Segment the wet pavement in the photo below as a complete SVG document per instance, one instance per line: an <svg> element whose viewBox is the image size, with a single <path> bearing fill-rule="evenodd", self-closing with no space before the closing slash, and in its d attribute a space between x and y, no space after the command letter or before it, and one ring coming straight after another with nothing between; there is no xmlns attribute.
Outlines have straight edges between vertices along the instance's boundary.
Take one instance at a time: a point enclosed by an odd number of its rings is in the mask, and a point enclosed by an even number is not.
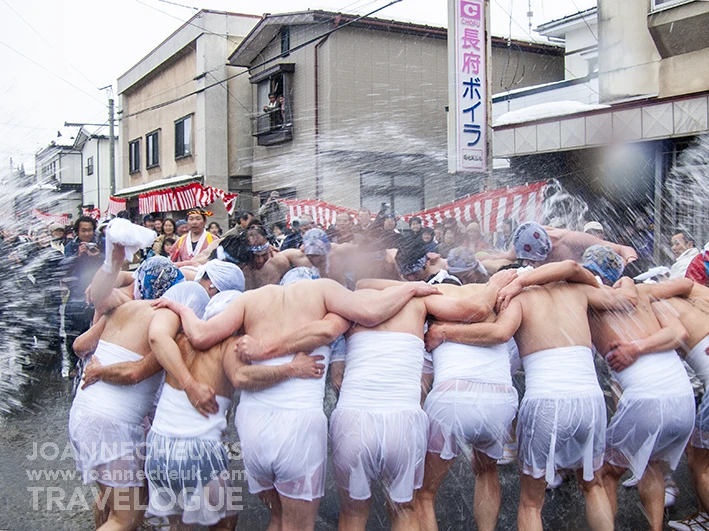
<svg viewBox="0 0 709 531"><path fill-rule="evenodd" d="M93 528L91 486L83 486L75 471L67 436L67 422L72 399L71 380L63 379L59 374L29 370L32 379L20 392L24 409L1 415L0 425L0 530L81 530ZM468 459L463 455L457 460L438 494L437 513L440 531L475 530L472 514L472 496L474 480ZM586 530L583 498L574 481L568 481L556 490L547 492L543 516L545 529L559 531ZM500 468L502 491L502 508L497 529L516 529L516 510L519 493L517 469L514 464ZM636 489L620 488L619 493L619 514L615 525L617 530L634 531L647 528ZM235 483L243 488L244 506L237 529L252 531L265 530L268 524L268 513L257 497L248 494L245 482L243 478ZM337 528L339 506L331 466L327 478L326 494L321 504L316 527L317 531L329 531ZM672 519L692 514L695 502L686 467L685 458L674 476L681 490L676 505L667 512ZM367 529L373 531L391 528L380 488L375 488L371 515ZM328 389L327 404L328 415L334 405L334 395ZM237 439L231 420L228 435L230 442ZM235 460L231 464L234 470L243 470L242 462ZM39 451L37 458L32 459L36 447Z"/></svg>

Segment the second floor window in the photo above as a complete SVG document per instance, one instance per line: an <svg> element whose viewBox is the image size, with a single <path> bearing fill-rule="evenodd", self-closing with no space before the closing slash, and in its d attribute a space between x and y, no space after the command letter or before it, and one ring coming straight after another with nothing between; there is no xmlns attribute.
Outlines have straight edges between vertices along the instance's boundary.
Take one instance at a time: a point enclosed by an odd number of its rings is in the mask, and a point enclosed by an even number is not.
<svg viewBox="0 0 709 531"><path fill-rule="evenodd" d="M140 139L136 139L136 140L129 142L129 170L131 173L140 171Z"/></svg>
<svg viewBox="0 0 709 531"><path fill-rule="evenodd" d="M192 154L191 145L192 117L191 115L180 119L175 122L175 159L176 159L188 156Z"/></svg>
<svg viewBox="0 0 709 531"><path fill-rule="evenodd" d="M149 168L159 165L159 131L155 131L146 135L146 167Z"/></svg>
<svg viewBox="0 0 709 531"><path fill-rule="evenodd" d="M94 172L94 161L93 156L87 158L86 174L91 176Z"/></svg>

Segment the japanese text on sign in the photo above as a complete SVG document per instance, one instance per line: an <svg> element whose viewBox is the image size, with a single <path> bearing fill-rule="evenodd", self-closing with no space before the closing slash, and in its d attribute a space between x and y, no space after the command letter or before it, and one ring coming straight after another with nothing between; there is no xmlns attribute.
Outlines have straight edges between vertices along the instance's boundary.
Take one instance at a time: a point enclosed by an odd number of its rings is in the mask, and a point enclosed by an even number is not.
<svg viewBox="0 0 709 531"><path fill-rule="evenodd" d="M485 15L484 0L456 0L455 25L455 58L457 112L456 119L457 171L485 171L487 167L487 149L486 56Z"/></svg>

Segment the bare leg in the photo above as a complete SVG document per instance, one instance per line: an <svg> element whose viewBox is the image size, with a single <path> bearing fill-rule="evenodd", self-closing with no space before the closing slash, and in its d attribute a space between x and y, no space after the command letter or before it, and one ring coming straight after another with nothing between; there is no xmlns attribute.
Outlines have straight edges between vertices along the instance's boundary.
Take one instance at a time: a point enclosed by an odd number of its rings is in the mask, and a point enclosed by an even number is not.
<svg viewBox="0 0 709 531"><path fill-rule="evenodd" d="M97 484L99 488L99 495L95 501L93 506L94 524L96 529L102 526L106 521L108 519L109 511L108 497L112 488L101 484Z"/></svg>
<svg viewBox="0 0 709 531"><path fill-rule="evenodd" d="M427 373L423 372L421 379L421 398L420 402L422 408L428 395L432 387L434 377L433 373Z"/></svg>
<svg viewBox="0 0 709 531"><path fill-rule="evenodd" d="M276 490L272 488L271 490L263 491L258 494L259 497L268 508L271 514L271 520L267 531L282 531L282 508L280 498Z"/></svg>
<svg viewBox="0 0 709 531"><path fill-rule="evenodd" d="M210 531L234 531L236 528L238 517L234 516L232 517L224 518L218 522L213 526L209 527Z"/></svg>
<svg viewBox="0 0 709 531"><path fill-rule="evenodd" d="M602 468L601 479L609 501L613 518L614 520L618 510L617 499L617 488L620 479L627 469L615 466L607 462L606 462Z"/></svg>
<svg viewBox="0 0 709 531"><path fill-rule="evenodd" d="M109 515L108 520L99 529L99 531L127 531L137 529L142 523L144 512L145 487L133 487L129 488L114 488L110 489L108 504L109 506Z"/></svg>
<svg viewBox="0 0 709 531"><path fill-rule="evenodd" d="M595 472L593 480L589 482L583 481L583 470L577 470L577 480L586 500L586 515L590 528L594 531L612 531L614 528L614 515L611 504L606 491L601 480L602 476L600 470Z"/></svg>
<svg viewBox="0 0 709 531"><path fill-rule="evenodd" d="M182 522L182 515L173 515L168 517L170 525L170 531L193 531L194 527L193 525L187 525Z"/></svg>
<svg viewBox="0 0 709 531"><path fill-rule="evenodd" d="M312 501L299 500L279 495L282 508L282 531L313 531L320 502L319 498Z"/></svg>
<svg viewBox="0 0 709 531"><path fill-rule="evenodd" d="M416 494L414 501L415 509L423 531L438 531L437 523L435 513L435 500L437 492L455 459L447 460L442 459L439 454L432 452L427 452L425 462L425 472L422 486Z"/></svg>
<svg viewBox="0 0 709 531"><path fill-rule="evenodd" d="M688 445L687 449L688 463L698 500L698 511L705 512L709 507L709 449L698 448Z"/></svg>
<svg viewBox="0 0 709 531"><path fill-rule="evenodd" d="M638 489L641 501L647 515L649 522L651 531L662 531L663 527L664 509L664 494L665 490L664 475L658 462L651 462L648 465L643 475L638 484Z"/></svg>
<svg viewBox="0 0 709 531"><path fill-rule="evenodd" d="M474 518L479 531L493 531L496 529L501 503L501 490L497 468L497 462L485 454L473 449L473 458L472 463L475 476L474 507Z"/></svg>
<svg viewBox="0 0 709 531"><path fill-rule="evenodd" d="M349 493L344 489L338 488L341 508L338 531L365 531L366 525L369 515L371 504L371 497L366 500L354 500L349 497Z"/></svg>
<svg viewBox="0 0 709 531"><path fill-rule="evenodd" d="M531 476L521 473L520 476L520 500L518 510L518 531L543 531L541 515L547 483L544 478L536 479Z"/></svg>
<svg viewBox="0 0 709 531"><path fill-rule="evenodd" d="M413 498L411 501L403 503L398 503L394 502L387 497L387 507L392 523L392 531L420 531L421 529L414 505Z"/></svg>

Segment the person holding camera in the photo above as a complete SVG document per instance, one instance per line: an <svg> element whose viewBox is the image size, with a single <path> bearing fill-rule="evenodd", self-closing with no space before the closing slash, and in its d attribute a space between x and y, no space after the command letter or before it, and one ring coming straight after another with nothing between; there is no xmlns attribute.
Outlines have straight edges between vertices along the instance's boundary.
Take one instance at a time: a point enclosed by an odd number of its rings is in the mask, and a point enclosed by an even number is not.
<svg viewBox="0 0 709 531"><path fill-rule="evenodd" d="M103 250L99 245L96 234L97 221L87 216L81 216L76 221L74 227L77 236L65 246L63 265L66 271L66 275L63 282L69 290L69 297L65 307L65 328L67 347L72 363L76 363L78 359L73 352L72 346L74 339L87 330L91 325L94 308L86 302L85 292L96 272L104 261Z"/></svg>

